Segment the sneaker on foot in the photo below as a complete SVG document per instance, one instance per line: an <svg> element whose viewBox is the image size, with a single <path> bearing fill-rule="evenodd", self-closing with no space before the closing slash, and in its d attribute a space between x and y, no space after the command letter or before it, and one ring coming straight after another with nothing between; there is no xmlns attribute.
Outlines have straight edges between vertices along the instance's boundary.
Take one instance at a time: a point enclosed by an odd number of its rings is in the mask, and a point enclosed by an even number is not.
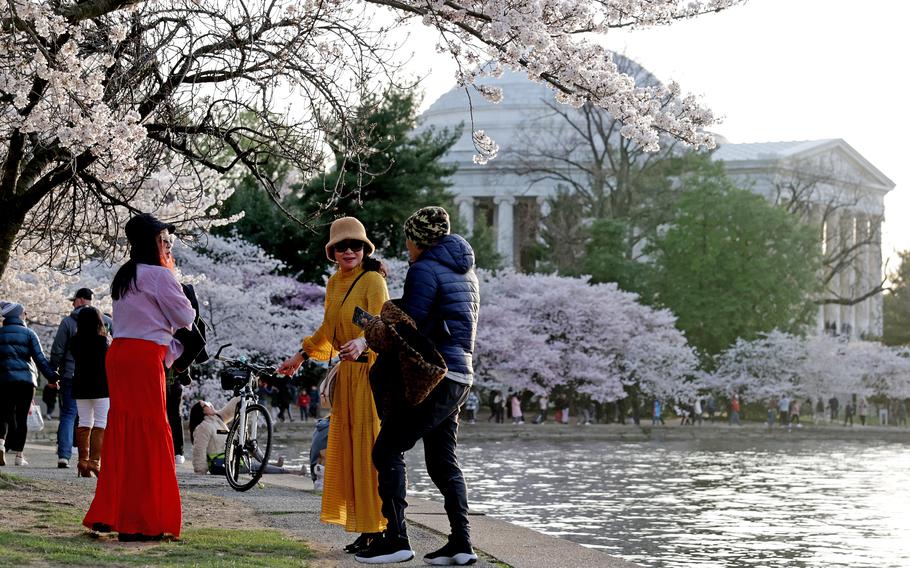
<svg viewBox="0 0 910 568"><path fill-rule="evenodd" d="M365 550L354 555L355 560L362 563L371 564L380 564L405 562L413 559L415 555L414 551L410 549L409 540L400 538L389 538L383 537L374 540L366 550Z"/></svg>
<svg viewBox="0 0 910 568"><path fill-rule="evenodd" d="M453 565L462 566L474 564L478 558L470 544L464 544L456 543L450 540L446 545L439 549L424 556L425 563L429 565Z"/></svg>
<svg viewBox="0 0 910 568"><path fill-rule="evenodd" d="M4 466L6 465L5 456L6 450L4 445L0 443L0 466Z"/></svg>
<svg viewBox="0 0 910 568"><path fill-rule="evenodd" d="M26 466L30 463L21 455L17 455L15 458L15 465L18 466Z"/></svg>
<svg viewBox="0 0 910 568"><path fill-rule="evenodd" d="M175 463L178 465L185 463L185 458L184 456L180 454L176 454L175 457Z"/></svg>

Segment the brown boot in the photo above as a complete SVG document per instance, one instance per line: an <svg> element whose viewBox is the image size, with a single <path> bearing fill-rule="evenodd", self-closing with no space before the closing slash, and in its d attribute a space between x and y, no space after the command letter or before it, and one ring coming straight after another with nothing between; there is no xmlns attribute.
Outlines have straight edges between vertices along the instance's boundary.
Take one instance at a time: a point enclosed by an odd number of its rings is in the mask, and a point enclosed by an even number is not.
<svg viewBox="0 0 910 568"><path fill-rule="evenodd" d="M90 433L92 428L79 426L76 430L75 436L79 459L77 469L77 475L80 477L94 477L89 464L90 444Z"/></svg>
<svg viewBox="0 0 910 568"><path fill-rule="evenodd" d="M92 428L91 433L91 441L90 452L89 467L94 475L97 476L100 471L101 457L105 428Z"/></svg>

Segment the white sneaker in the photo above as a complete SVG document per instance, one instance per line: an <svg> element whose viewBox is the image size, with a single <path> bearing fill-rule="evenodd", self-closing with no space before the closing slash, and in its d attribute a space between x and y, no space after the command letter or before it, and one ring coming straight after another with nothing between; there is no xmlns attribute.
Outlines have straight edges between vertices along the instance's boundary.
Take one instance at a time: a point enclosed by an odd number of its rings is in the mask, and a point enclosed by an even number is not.
<svg viewBox="0 0 910 568"><path fill-rule="evenodd" d="M30 463L21 455L17 455L15 458L15 465L18 466L26 466Z"/></svg>
<svg viewBox="0 0 910 568"><path fill-rule="evenodd" d="M184 456L180 454L176 454L175 457L175 462L177 465L184 464L185 462L185 458Z"/></svg>
<svg viewBox="0 0 910 568"><path fill-rule="evenodd" d="M0 444L0 466L5 466L6 464L5 455L6 451L5 446L4 444Z"/></svg>

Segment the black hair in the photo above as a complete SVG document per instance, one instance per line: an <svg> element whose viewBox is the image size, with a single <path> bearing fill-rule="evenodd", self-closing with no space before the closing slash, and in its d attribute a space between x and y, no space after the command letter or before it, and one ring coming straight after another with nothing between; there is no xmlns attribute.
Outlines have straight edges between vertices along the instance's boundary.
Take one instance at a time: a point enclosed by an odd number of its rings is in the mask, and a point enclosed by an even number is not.
<svg viewBox="0 0 910 568"><path fill-rule="evenodd" d="M100 311L92 306L84 306L78 313L76 319L77 325L76 336L87 339L97 335L103 337L107 335L107 330Z"/></svg>
<svg viewBox="0 0 910 568"><path fill-rule="evenodd" d="M380 260L376 259L371 256L365 256L362 261L361 265L365 271L371 271L378 272L383 278L387 278L387 269L385 265Z"/></svg>
<svg viewBox="0 0 910 568"><path fill-rule="evenodd" d="M137 274L137 264L144 264L161 266L162 262L158 247L158 234L150 233L141 236L131 243L130 258L116 273L111 286L111 292L113 300L119 300L135 289Z"/></svg>
<svg viewBox="0 0 910 568"><path fill-rule="evenodd" d="M189 429L191 442L194 442L194 432L197 426L203 421L205 416L202 401L198 401L191 407L189 417Z"/></svg>

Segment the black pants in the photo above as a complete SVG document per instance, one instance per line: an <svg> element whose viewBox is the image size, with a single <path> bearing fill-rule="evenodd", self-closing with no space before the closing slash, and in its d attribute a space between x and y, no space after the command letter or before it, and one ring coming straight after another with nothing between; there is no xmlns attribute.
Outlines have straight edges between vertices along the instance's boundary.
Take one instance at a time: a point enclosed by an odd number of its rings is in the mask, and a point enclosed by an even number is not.
<svg viewBox="0 0 910 568"><path fill-rule="evenodd" d="M166 408L167 418L170 426L173 442L175 455L183 455L184 451L184 437L181 410L183 395L183 385L177 380L166 389Z"/></svg>
<svg viewBox="0 0 910 568"><path fill-rule="evenodd" d="M457 443L458 413L470 390L468 385L444 379L421 404L413 408L396 408L389 411L382 418L381 428L372 451L373 462L378 472L379 495L382 501L382 512L388 523L386 533L389 538L407 538L405 518L406 500L406 469L404 453L412 448L418 440L423 439L427 472L443 496L445 509L450 523L452 538L470 544L466 484L455 453Z"/></svg>
<svg viewBox="0 0 910 568"><path fill-rule="evenodd" d="M8 451L21 452L24 448L27 432L27 421L28 415L35 391L35 387L29 382L17 381L5 382L0 396L0 435L0 439L5 439L5 446Z"/></svg>

